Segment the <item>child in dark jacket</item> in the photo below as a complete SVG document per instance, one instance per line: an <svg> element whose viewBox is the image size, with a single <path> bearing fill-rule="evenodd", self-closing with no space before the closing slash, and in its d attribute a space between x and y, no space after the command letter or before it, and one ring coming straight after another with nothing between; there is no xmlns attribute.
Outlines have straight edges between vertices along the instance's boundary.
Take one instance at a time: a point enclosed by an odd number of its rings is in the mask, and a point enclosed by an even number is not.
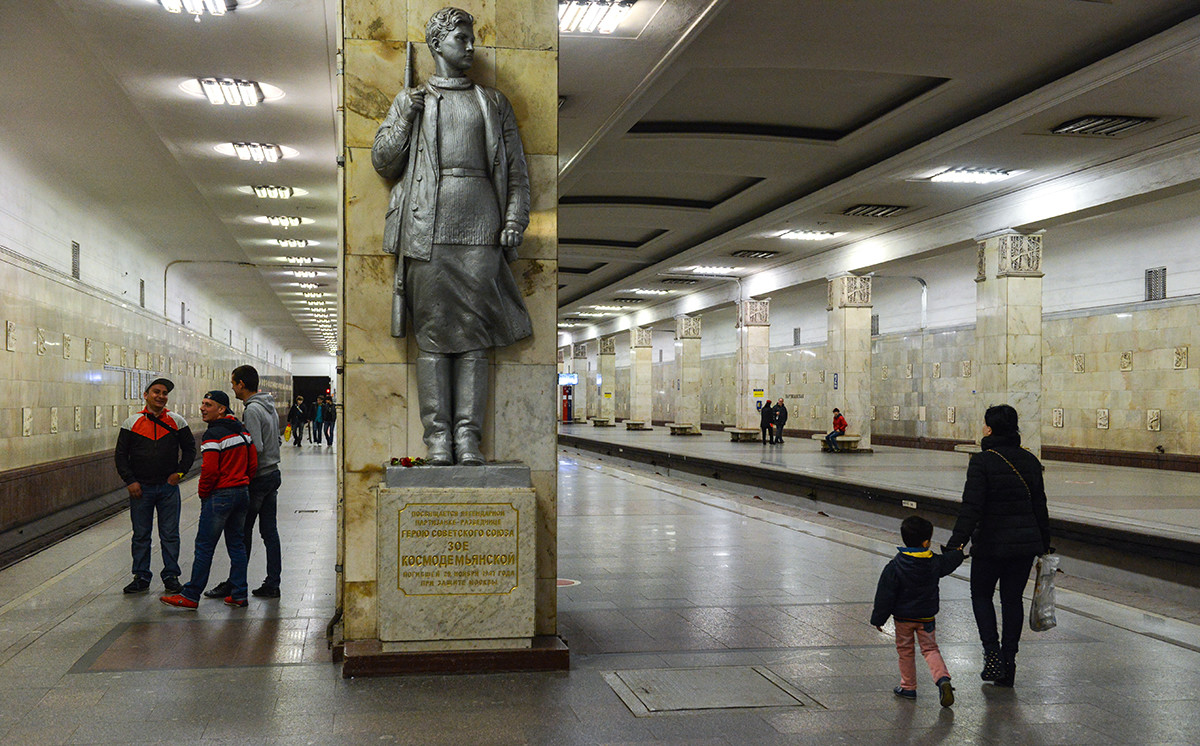
<svg viewBox="0 0 1200 746"><path fill-rule="evenodd" d="M901 535L905 544L883 570L879 580L870 623L881 631L889 616L894 618L895 641L899 657L901 684L893 690L896 696L915 700L917 683L914 644L915 637L938 688L942 707L949 707L954 701L950 675L938 648L935 635L935 617L939 609L939 579L955 570L964 561L962 550L943 548L944 555L935 554L929 549L934 526L926 519L913 515L901 523Z"/></svg>

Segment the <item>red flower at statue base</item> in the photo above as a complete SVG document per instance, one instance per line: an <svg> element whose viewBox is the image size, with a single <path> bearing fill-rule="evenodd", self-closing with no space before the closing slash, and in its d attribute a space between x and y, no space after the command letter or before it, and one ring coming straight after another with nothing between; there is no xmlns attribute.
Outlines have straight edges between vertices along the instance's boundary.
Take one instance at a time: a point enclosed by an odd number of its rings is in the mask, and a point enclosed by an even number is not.
<svg viewBox="0 0 1200 746"><path fill-rule="evenodd" d="M393 466L399 465L406 468L410 468L416 466L421 466L426 464L427 460L422 457L413 458L409 457L403 457L399 458L392 458L389 463Z"/></svg>

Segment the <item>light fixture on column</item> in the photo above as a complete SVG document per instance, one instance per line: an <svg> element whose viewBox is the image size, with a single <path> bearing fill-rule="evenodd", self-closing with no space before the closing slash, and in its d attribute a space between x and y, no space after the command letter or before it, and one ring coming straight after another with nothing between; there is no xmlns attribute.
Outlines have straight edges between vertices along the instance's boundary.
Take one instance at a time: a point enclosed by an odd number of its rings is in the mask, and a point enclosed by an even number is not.
<svg viewBox="0 0 1200 746"><path fill-rule="evenodd" d="M567 33L590 33L612 34L634 5L634 0L559 0L559 10L560 32Z"/></svg>

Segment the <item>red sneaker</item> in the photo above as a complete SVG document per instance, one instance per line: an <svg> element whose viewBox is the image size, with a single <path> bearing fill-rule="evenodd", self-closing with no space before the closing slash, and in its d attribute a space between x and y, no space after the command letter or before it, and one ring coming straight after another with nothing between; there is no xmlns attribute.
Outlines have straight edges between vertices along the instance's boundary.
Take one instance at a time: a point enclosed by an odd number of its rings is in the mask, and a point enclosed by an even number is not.
<svg viewBox="0 0 1200 746"><path fill-rule="evenodd" d="M198 607L198 602L190 599L180 594L160 596L160 601L164 604L174 607L190 610L196 610Z"/></svg>
<svg viewBox="0 0 1200 746"><path fill-rule="evenodd" d="M224 600L225 605L237 608L246 608L248 605L248 599L235 599L231 596L226 596Z"/></svg>

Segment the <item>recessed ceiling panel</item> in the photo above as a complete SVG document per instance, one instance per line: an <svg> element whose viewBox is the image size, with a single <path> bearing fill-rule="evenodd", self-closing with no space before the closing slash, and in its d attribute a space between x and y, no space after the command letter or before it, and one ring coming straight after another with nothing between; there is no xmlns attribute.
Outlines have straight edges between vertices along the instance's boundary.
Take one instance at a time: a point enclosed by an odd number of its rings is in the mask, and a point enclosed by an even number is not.
<svg viewBox="0 0 1200 746"><path fill-rule="evenodd" d="M665 171L607 171L586 173L575 183L570 194L560 200L560 204L586 204L584 200L597 201L613 197L647 201L667 199L692 202L698 205L714 206L738 194L762 180L737 174L675 170Z"/></svg>

